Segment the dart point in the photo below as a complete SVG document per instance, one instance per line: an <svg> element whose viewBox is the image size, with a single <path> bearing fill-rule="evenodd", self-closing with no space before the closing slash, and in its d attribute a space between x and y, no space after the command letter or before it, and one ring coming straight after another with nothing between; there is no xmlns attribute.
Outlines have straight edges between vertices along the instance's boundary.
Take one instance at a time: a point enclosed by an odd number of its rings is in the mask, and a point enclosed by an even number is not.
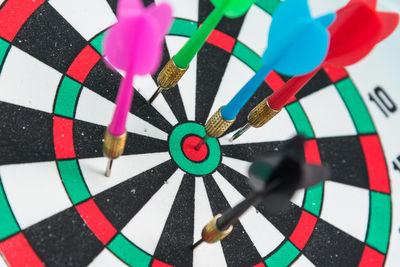
<svg viewBox="0 0 400 267"><path fill-rule="evenodd" d="M124 150L125 145L127 136L127 132L125 131L122 135L118 136L114 136L109 132L109 128L107 128L105 132L103 144L103 154L109 159L107 165L105 174L108 178L110 176L112 164L112 161L122 155Z"/></svg>

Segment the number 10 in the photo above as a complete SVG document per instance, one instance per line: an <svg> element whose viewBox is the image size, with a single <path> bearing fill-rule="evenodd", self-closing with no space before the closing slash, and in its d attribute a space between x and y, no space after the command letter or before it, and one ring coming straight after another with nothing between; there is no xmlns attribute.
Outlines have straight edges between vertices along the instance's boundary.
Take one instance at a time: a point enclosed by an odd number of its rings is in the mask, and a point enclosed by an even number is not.
<svg viewBox="0 0 400 267"><path fill-rule="evenodd" d="M385 117L389 117L388 112L393 113L397 110L397 106L394 102L389 96L381 87L378 87L374 89L374 93L369 93L369 99L374 102L383 113Z"/></svg>

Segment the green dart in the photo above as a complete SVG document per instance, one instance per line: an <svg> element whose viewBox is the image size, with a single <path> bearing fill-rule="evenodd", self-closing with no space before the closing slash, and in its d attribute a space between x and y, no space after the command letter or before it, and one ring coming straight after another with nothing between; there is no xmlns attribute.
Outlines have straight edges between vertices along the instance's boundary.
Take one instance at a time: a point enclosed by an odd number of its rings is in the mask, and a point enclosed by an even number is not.
<svg viewBox="0 0 400 267"><path fill-rule="evenodd" d="M191 61L204 44L208 37L223 17L224 16L231 18L236 18L241 16L246 13L255 0L209 0L214 4L215 8L201 25L195 33L180 50L164 67L159 74L157 80L158 88L151 98L147 101L150 105L163 90L167 90L172 88L177 84L188 68Z"/></svg>

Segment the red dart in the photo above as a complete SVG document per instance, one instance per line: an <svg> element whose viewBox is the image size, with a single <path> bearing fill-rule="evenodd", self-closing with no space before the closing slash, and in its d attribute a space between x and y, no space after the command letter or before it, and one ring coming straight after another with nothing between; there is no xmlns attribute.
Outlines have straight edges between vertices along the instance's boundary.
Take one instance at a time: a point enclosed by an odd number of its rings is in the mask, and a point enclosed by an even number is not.
<svg viewBox="0 0 400 267"><path fill-rule="evenodd" d="M351 0L346 6L337 11L337 16L335 22L328 28L331 35L330 44L326 59L317 70L305 75L294 77L268 97L258 104L248 115L248 123L234 134L230 140L232 141L239 137L248 129L252 126L258 128L264 125L277 114L312 77L326 64L336 67L344 67L356 63L367 55L379 42L383 40L393 32L397 26L399 21L398 13L378 12L376 9L377 0Z"/></svg>
<svg viewBox="0 0 400 267"><path fill-rule="evenodd" d="M335 21L329 28L331 35L330 47L326 59L320 68L311 73L302 76L298 76L291 79L283 86L268 97L268 101L269 107L277 111L287 104L290 99L313 77L324 64L328 64L337 67L344 67L356 63L367 55L379 42L383 40L393 32L397 26L399 21L398 13L378 12L376 9L377 0L352 0L344 7L337 11L337 17Z"/></svg>

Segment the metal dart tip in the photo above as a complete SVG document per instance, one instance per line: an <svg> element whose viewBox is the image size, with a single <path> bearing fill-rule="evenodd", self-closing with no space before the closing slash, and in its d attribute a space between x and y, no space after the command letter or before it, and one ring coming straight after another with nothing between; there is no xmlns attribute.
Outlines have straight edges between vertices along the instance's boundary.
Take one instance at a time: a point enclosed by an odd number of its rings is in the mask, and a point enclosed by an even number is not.
<svg viewBox="0 0 400 267"><path fill-rule="evenodd" d="M148 105L149 104L151 105L152 103L158 96L163 90L163 89L160 85L152 96L148 101Z"/></svg>
<svg viewBox="0 0 400 267"><path fill-rule="evenodd" d="M192 245L191 248L193 250L198 246L205 240L201 239L199 240Z"/></svg>
<svg viewBox="0 0 400 267"><path fill-rule="evenodd" d="M114 159L109 158L107 164L105 174L106 177L110 177L111 171L113 160Z"/></svg>
<svg viewBox="0 0 400 267"><path fill-rule="evenodd" d="M238 130L229 140L231 142L232 142L238 138L248 130L251 126L248 122L247 124Z"/></svg>

